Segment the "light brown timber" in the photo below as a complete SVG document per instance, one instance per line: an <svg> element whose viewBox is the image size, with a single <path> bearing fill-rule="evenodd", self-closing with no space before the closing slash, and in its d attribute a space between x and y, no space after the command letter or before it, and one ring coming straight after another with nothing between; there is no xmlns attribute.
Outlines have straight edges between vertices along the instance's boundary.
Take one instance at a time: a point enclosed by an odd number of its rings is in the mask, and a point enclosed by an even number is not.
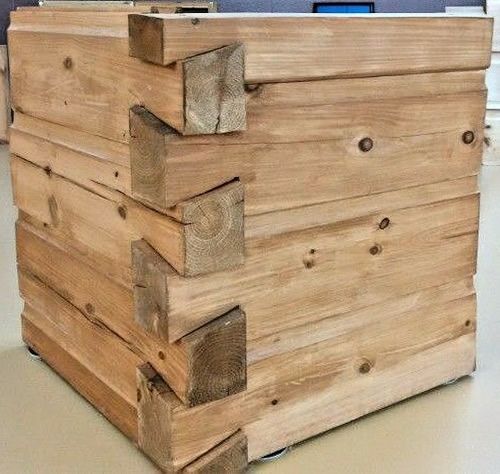
<svg viewBox="0 0 500 474"><path fill-rule="evenodd" d="M213 321L181 339L175 344L170 344L145 332L134 323L134 302L131 290L115 282L89 264L62 241L56 241L22 221L17 224L17 244L18 266L20 270L34 276L55 292L65 298L80 311L98 324L103 324L125 342L141 359L150 361L180 399L188 406L209 402L244 390L246 386L246 353L245 316L237 309Z"/></svg>
<svg viewBox="0 0 500 474"><path fill-rule="evenodd" d="M122 194L104 186L94 193L84 185L75 183L52 172L51 168L42 168L13 155L11 161L14 196L17 207L54 229L58 235L74 238L84 248L90 248L107 259L115 260L122 267L129 268L131 264L131 241L144 238L182 275L194 275L239 266L243 261L244 255L242 186L237 182L228 185L179 205L171 211L171 216L166 216L144 206Z"/></svg>
<svg viewBox="0 0 500 474"><path fill-rule="evenodd" d="M0 142L9 142L9 128L11 121L10 88L9 83L9 75L8 52L6 45L0 45Z"/></svg>
<svg viewBox="0 0 500 474"><path fill-rule="evenodd" d="M295 442L440 384L454 376L458 377L472 372L474 367L475 299L473 295L462 299L401 312L398 316L381 311L375 320L367 313L364 320L352 325L358 314L340 321L337 335L331 339L304 349L269 358L249 366L249 391L222 400L187 409L174 397L167 405L171 418L170 431L172 435L169 448L176 467L185 466L241 428L248 437L249 449L249 460L255 459L272 449ZM277 436L272 427L284 423L283 419L291 412L295 414L287 420L286 436ZM89 347L99 343L92 335L98 328L86 325ZM99 367L106 362L98 358L91 358L92 371L100 372ZM84 357L88 347L79 345L76 357ZM118 374L130 374L125 367L106 376L114 378ZM326 421L320 415L326 406L332 407ZM345 404L350 400L356 400L360 392L364 403ZM369 363L369 373L359 372L360 365ZM274 440L261 434L268 430L274 433ZM118 358L116 363L126 365L128 359ZM398 386L398 390L386 390L386 386ZM313 359L305 364L304 353ZM63 333L62 341L72 336ZM75 313L74 318L82 318L81 313ZM276 371L277 366L288 369Z"/></svg>
<svg viewBox="0 0 500 474"><path fill-rule="evenodd" d="M106 380L99 379L92 370L93 366L89 368L81 364L79 360L72 356L68 351L63 349L61 345L64 341L64 335L60 338L51 338L42 330L38 328L37 322L43 321L43 317L32 308L25 306L22 318L22 333L23 341L37 352L45 362L72 386L110 421L128 437L134 441L137 441L137 414L135 404L130 403L109 387Z"/></svg>
<svg viewBox="0 0 500 474"><path fill-rule="evenodd" d="M132 26L137 22L143 24L145 20L155 24L158 39L150 45L149 58L160 64L167 65L182 59L236 42L246 44L246 62L245 79L249 82L282 82L334 77L376 76L441 71L485 69L489 66L489 53L493 23L491 19L427 15L380 15L354 16L270 14L209 14L199 18L195 15L133 15L129 17L132 34L130 38L133 53L145 52L134 48L135 43L142 44L141 31ZM335 61L326 60L331 54L335 50ZM441 34L446 28L446 35Z"/></svg>
<svg viewBox="0 0 500 474"><path fill-rule="evenodd" d="M391 296L401 296L475 274L476 263L479 202L477 194L462 198L379 212L347 220L343 220L305 230L246 240L246 263L239 269L186 279L178 276L164 264L156 268L164 273L154 282L166 286L155 290L156 294L168 293L168 338L173 341L238 304L248 314L248 340L252 340L306 323L312 324L322 318L380 302L387 298L387 288L391 288ZM382 231L379 226L384 217L389 219L390 225ZM335 282L335 286L325 285L325 281Z"/></svg>
<svg viewBox="0 0 500 474"><path fill-rule="evenodd" d="M9 42L13 59L11 65L13 105L16 110L36 117L100 136L125 143L129 141L128 108L138 104L145 106L182 134L207 133L222 133L245 129L245 99L243 78L244 64L243 47L238 45L228 46L181 61L176 66L165 68L128 57L127 12L72 12L42 10L36 13L19 11L12 14L12 24L9 30ZM65 19L74 27L68 31ZM102 30L96 26L106 24ZM85 18L89 23L83 24Z"/></svg>
<svg viewBox="0 0 500 474"><path fill-rule="evenodd" d="M132 192L136 197L160 209L166 209L180 201L238 177L245 186L245 214L250 215L381 192L477 174L480 165L484 128L485 92L480 90L463 93L339 103L295 107L265 106L248 107L248 130L242 135L181 137L142 107L131 111L131 128L138 131L131 142ZM373 139L373 149L366 153L360 150L359 143L365 136ZM469 129L476 134L472 144L463 144L462 134Z"/></svg>

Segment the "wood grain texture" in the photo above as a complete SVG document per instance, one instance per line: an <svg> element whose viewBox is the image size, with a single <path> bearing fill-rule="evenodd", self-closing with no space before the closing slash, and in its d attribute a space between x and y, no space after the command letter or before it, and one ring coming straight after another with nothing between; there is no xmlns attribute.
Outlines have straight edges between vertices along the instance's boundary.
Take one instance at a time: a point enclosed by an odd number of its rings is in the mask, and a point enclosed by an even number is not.
<svg viewBox="0 0 500 474"><path fill-rule="evenodd" d="M217 12L217 1L212 1L204 2L199 0L191 1L185 1L181 0L175 1L141 1L137 0L129 4L124 4L116 1L90 0L81 1L75 0L46 0L40 6L44 8L49 8L53 11L65 11L69 10L74 11L88 12L89 10L101 12L118 11L132 12L181 13L188 12L195 10L200 13ZM38 11L33 7L17 7L24 11Z"/></svg>
<svg viewBox="0 0 500 474"><path fill-rule="evenodd" d="M388 287L393 297L407 294L474 274L476 266L478 215L478 195L411 207L386 209L349 220L332 221L328 224L300 231L247 240L245 264L240 269L187 279L170 274L165 275L169 300L168 335L176 339L238 304L248 314L248 337L250 341L297 325L312 324L325 317L380 302L387 298ZM379 225L384 218L389 218L390 225L382 230ZM349 201L344 201L341 206L349 206Z"/></svg>
<svg viewBox="0 0 500 474"><path fill-rule="evenodd" d="M162 209L236 178L245 185L245 215L260 214L317 203L371 194L477 174L481 161L485 99L483 76L478 90L453 94L378 99L373 96L369 101L335 103L335 96L331 100L331 105L284 106L279 90L275 97L278 105L264 105L266 101L257 97L255 107L250 98L248 108L249 120L248 131L241 136L225 136L215 140L211 137L181 137L144 109L135 109L131 115L132 129L137 131L131 142L132 186L135 197ZM374 143L374 148L365 154L358 145L364 137L370 137ZM472 144L463 144L462 135L468 130L474 131L476 138ZM413 84L428 85L428 77L413 78ZM394 80L379 83L385 91ZM446 75L436 75L433 84ZM340 80L348 87L350 81ZM400 83L407 82L401 76Z"/></svg>
<svg viewBox="0 0 500 474"><path fill-rule="evenodd" d="M182 70L178 68L164 68L129 57L127 34L127 12L91 12L77 13L40 10L36 14L20 11L12 13L9 40L12 58L11 65L12 93L13 106L16 110L32 116L105 138L126 143L129 139L128 109L134 105L143 104L175 128L182 131L184 124L184 107Z"/></svg>
<svg viewBox="0 0 500 474"><path fill-rule="evenodd" d="M336 335L308 348L277 355L249 365L249 386L247 391L227 399L186 409L167 387L161 393L161 399L170 422L166 424L154 424L155 431L145 431L153 443L158 443L158 430L166 430L169 443L160 443L162 456L168 450L175 468L186 466L217 445L241 427L248 437L250 461L273 449L285 446L440 384L454 377L466 375L474 370L475 299L473 295L451 301L434 302L427 307L425 300L422 307L401 307L401 313L385 312L383 305L379 311L353 315L338 320ZM93 334L98 328L85 325L81 331L89 345L75 347L77 359L84 358L87 350L100 342ZM116 358L116 363L124 366L122 370L104 373L112 379L129 373L127 358ZM95 357L87 360L99 374L106 361ZM325 406L331 407L326 421L320 415ZM73 335L64 332L60 336L62 344ZM364 393L362 405L355 402L360 392ZM360 366L369 363L369 371L360 371ZM277 425L287 426L277 434ZM398 387L398 390L386 390L388 386ZM164 431L160 431L161 439L165 439ZM276 372L276 366L284 369Z"/></svg>
<svg viewBox="0 0 500 474"><path fill-rule="evenodd" d="M130 23L148 21L157 25L161 21L160 39L149 46L149 56L164 65L232 43L239 42L244 44L247 52L245 78L249 82L282 82L334 77L374 76L455 70L486 69L489 64L489 55L491 47L492 21L487 18L470 18L434 16L365 16L301 15L209 14L192 22L196 15L148 15L138 20L136 15L130 15ZM132 31L131 44L141 41L141 31ZM329 61L332 51L335 51L335 61Z"/></svg>
<svg viewBox="0 0 500 474"><path fill-rule="evenodd" d="M85 249L90 249L106 259L114 261L123 268L130 268L131 262L130 244L134 240L144 238L181 274L188 276L231 268L240 265L244 258L243 202L242 189L240 183L233 183L205 195L193 199L188 203L179 204L171 213L174 217L163 215L107 187L94 184L94 191L53 173L51 168L42 168L13 155L11 162L15 202L19 208L51 227L60 235L75 239Z"/></svg>
<svg viewBox="0 0 500 474"><path fill-rule="evenodd" d="M184 468L182 472L186 474L213 474L217 473L226 474L240 474L246 472L248 465L248 456L247 437L240 431L239 431L189 465Z"/></svg>
<svg viewBox="0 0 500 474"><path fill-rule="evenodd" d="M186 59L182 62L184 82L185 124L182 134L187 135L210 134L218 134L246 130L246 116L244 82L245 63L244 46L240 44L234 44Z"/></svg>
<svg viewBox="0 0 500 474"><path fill-rule="evenodd" d="M43 321L44 316L38 313L32 308L25 306L24 313L21 319L22 323L22 333L23 341L40 355L43 360L81 395L89 401L93 406L130 439L135 442L137 438L137 414L135 405L129 403L107 385L106 381L99 379L92 370L82 364L68 352L61 347L61 339L55 339L50 337L37 326L37 322Z"/></svg>
<svg viewBox="0 0 500 474"><path fill-rule="evenodd" d="M9 128L11 121L10 88L9 83L9 66L7 46L5 45L0 45L0 142L9 142Z"/></svg>
<svg viewBox="0 0 500 474"><path fill-rule="evenodd" d="M135 368L144 362L126 344L104 325L100 324L71 304L68 300L51 289L34 276L20 270L19 275L19 282L20 292L27 305L35 310L32 322L49 337L58 342L62 348L86 367L99 379L133 407L136 403ZM25 317L30 319L31 313L25 311Z"/></svg>
<svg viewBox="0 0 500 474"><path fill-rule="evenodd" d="M104 325L126 344L140 359L150 361L185 405L191 406L219 399L246 389L246 353L245 316L239 311L234 311L214 321L181 339L174 345L152 336L134 324L134 302L131 290L118 284L90 265L84 258L78 257L64 241L56 241L23 221L17 224L17 244L18 268L34 276L68 301L95 323Z"/></svg>
<svg viewBox="0 0 500 474"><path fill-rule="evenodd" d="M175 472L172 460L172 411L179 403L174 394L153 368L148 363L137 367L137 400L138 422L138 444L141 450L157 464L164 472L171 473Z"/></svg>

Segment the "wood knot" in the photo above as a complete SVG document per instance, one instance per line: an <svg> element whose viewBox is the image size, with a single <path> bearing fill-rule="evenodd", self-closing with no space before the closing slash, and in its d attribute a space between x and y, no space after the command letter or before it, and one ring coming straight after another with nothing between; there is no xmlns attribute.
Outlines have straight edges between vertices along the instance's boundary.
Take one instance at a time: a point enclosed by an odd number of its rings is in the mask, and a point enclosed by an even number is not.
<svg viewBox="0 0 500 474"><path fill-rule="evenodd" d="M165 353L163 351L159 351L158 353L158 357L162 360L165 360Z"/></svg>
<svg viewBox="0 0 500 474"><path fill-rule="evenodd" d="M91 303L87 303L85 306L85 309L87 313L93 315L95 312L95 308Z"/></svg>
<svg viewBox="0 0 500 474"><path fill-rule="evenodd" d="M142 398L142 394L140 389L137 389L137 393L136 398L137 396L137 402L140 402Z"/></svg>
<svg viewBox="0 0 500 474"><path fill-rule="evenodd" d="M373 147L374 143L372 139L368 137L365 137L359 141L358 146L361 151L365 153L370 151Z"/></svg>
<svg viewBox="0 0 500 474"><path fill-rule="evenodd" d="M358 369L361 374L366 374L370 372L372 367L372 365L369 361L365 360L359 367Z"/></svg>
<svg viewBox="0 0 500 474"><path fill-rule="evenodd" d="M278 404L280 402L276 399L273 399L271 402L272 405L274 406Z"/></svg>
<svg viewBox="0 0 500 474"><path fill-rule="evenodd" d="M473 143L475 139L475 135L474 132L469 130L469 131L464 132L462 135L462 140L464 143L469 145Z"/></svg>
<svg viewBox="0 0 500 474"><path fill-rule="evenodd" d="M373 256L375 256L381 253L382 251L382 246L379 244L374 244L369 250L370 254Z"/></svg>
<svg viewBox="0 0 500 474"><path fill-rule="evenodd" d="M66 57L63 62L64 67L67 69L71 69L73 66L73 62L71 58L72 57Z"/></svg>
<svg viewBox="0 0 500 474"><path fill-rule="evenodd" d="M118 207L118 213L122 219L126 219L127 215L127 210L126 206L122 205L121 205L119 206Z"/></svg>
<svg viewBox="0 0 500 474"><path fill-rule="evenodd" d="M390 219L387 217L386 217L382 219L379 224L379 229L383 230L389 227L390 223Z"/></svg>
<svg viewBox="0 0 500 474"><path fill-rule="evenodd" d="M191 21L192 24L195 25L196 25L200 23L200 20L197 18L193 18Z"/></svg>
<svg viewBox="0 0 500 474"><path fill-rule="evenodd" d="M47 176L51 177L52 173L51 167L47 165L47 166L44 167L44 170L47 175Z"/></svg>
<svg viewBox="0 0 500 474"><path fill-rule="evenodd" d="M316 250L314 249L310 249L304 257L303 259L303 263L306 269L310 269L314 267L315 265L315 261L314 256L316 252Z"/></svg>
<svg viewBox="0 0 500 474"><path fill-rule="evenodd" d="M245 84L245 91L249 92L253 92L257 91L261 88L261 84L255 83L257 84Z"/></svg>

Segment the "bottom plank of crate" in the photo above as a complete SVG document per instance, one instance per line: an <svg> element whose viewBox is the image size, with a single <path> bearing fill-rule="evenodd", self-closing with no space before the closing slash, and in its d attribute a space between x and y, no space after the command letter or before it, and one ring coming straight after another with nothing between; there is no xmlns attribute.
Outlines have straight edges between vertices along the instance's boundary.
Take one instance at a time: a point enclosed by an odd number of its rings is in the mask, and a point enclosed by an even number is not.
<svg viewBox="0 0 500 474"><path fill-rule="evenodd" d="M247 460L246 441L248 439L248 462L266 454L266 445L271 452L280 444L276 440L292 439L299 440L324 431L440 385L448 380L471 374L475 366L475 333L471 332L417 353L398 364L368 378L361 378L354 382L335 384L328 389L312 393L305 393L303 399L292 404L277 413L270 419L256 417L253 422L241 427L245 441L244 453ZM45 333L37 320L45 317L41 314L32 315L28 318L23 316L23 337L26 344L34 348L49 365L66 380L126 435L137 442L137 411L131 402L109 386L89 368L84 365L64 348L66 341L60 339L64 333L59 334L56 341ZM230 433L222 437L206 455L211 459L229 442L234 448L234 439ZM189 465L179 467L185 472L205 472L202 468L196 467L200 459ZM195 417L191 421L194 429L198 423L206 422ZM238 437L238 453L242 453L241 441ZM225 416L222 403L217 401L221 408L221 416ZM194 410L193 415L201 412Z"/></svg>

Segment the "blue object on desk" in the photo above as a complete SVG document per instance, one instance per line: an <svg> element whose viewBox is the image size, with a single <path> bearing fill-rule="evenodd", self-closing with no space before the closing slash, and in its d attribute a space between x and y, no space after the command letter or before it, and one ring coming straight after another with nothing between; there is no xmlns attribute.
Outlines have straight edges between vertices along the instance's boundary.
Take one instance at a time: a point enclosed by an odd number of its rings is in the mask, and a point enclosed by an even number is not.
<svg viewBox="0 0 500 474"><path fill-rule="evenodd" d="M313 11L315 13L374 13L374 2L368 2L366 3L318 3L314 4Z"/></svg>

